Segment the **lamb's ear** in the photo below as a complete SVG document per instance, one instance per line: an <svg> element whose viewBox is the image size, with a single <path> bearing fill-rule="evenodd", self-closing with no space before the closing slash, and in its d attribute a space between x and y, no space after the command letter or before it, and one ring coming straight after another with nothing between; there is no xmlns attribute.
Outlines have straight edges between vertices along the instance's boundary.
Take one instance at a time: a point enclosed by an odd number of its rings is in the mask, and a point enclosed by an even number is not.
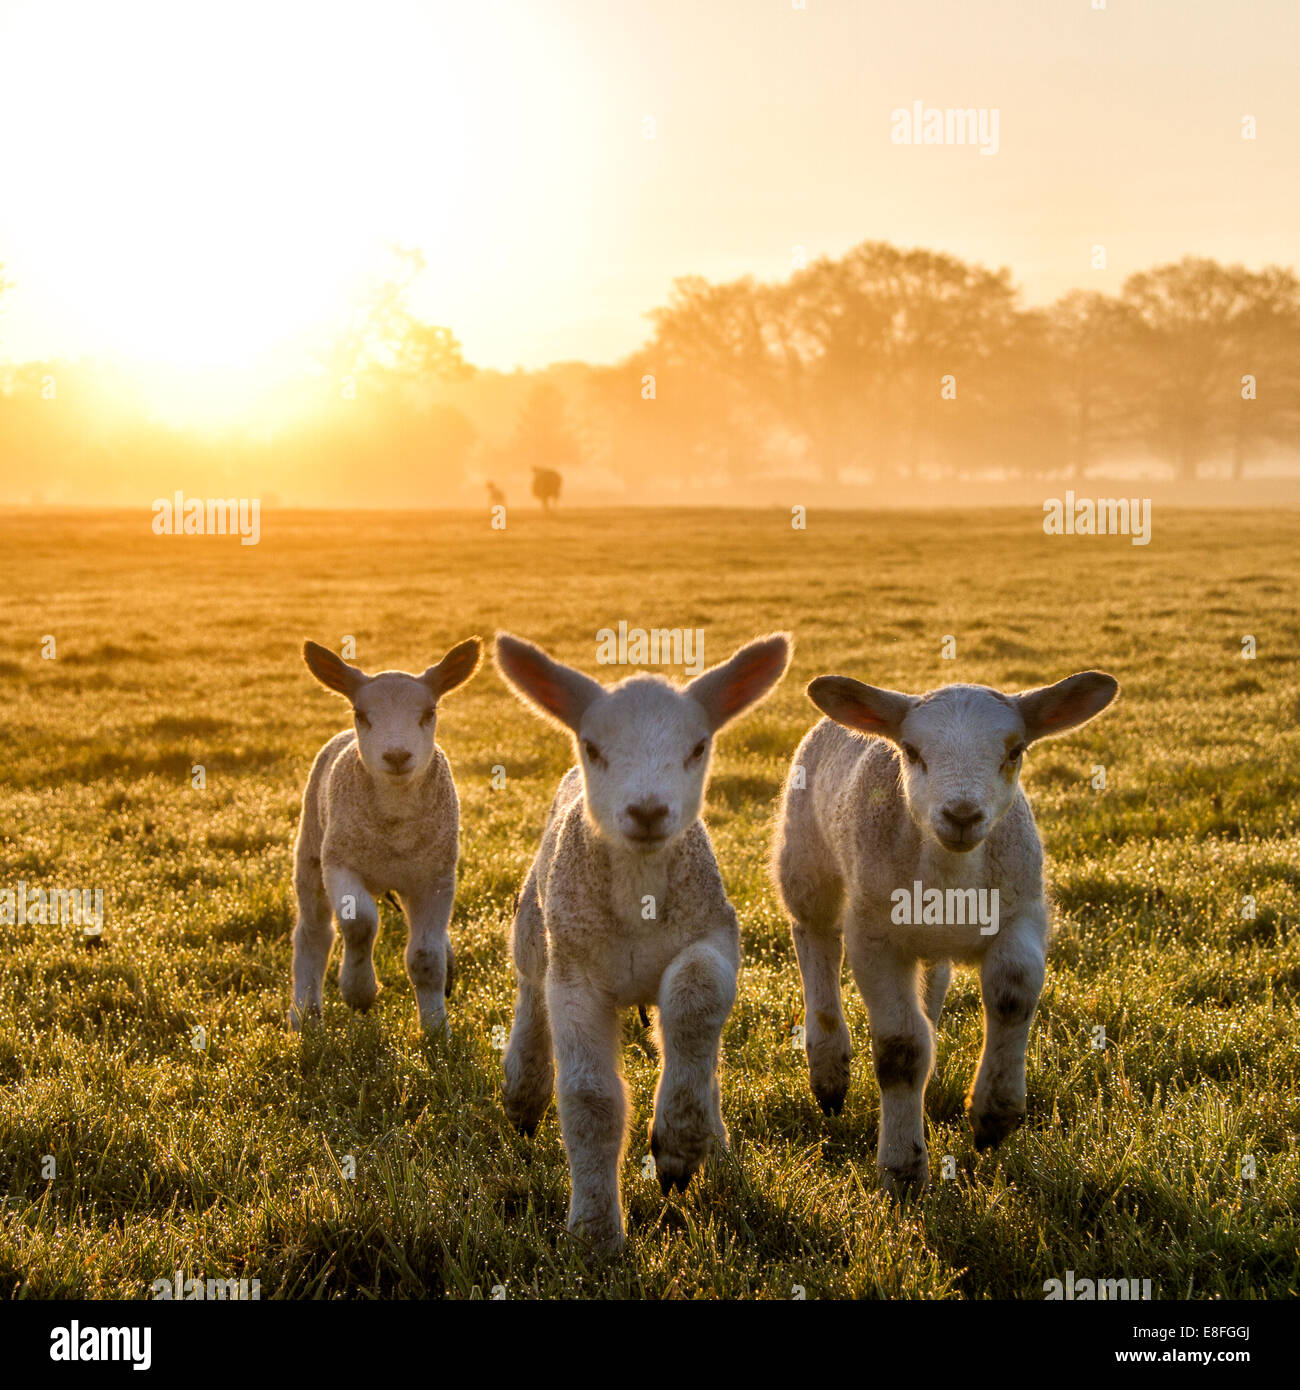
<svg viewBox="0 0 1300 1390"><path fill-rule="evenodd" d="M495 640L495 660L500 673L519 695L553 721L575 732L579 729L583 715L592 702L605 692L599 683L576 670L554 660L534 644L505 633L498 633Z"/></svg>
<svg viewBox="0 0 1300 1390"><path fill-rule="evenodd" d="M784 675L790 661L792 645L788 634L780 633L756 640L737 651L731 658L694 679L684 690L703 707L712 733L716 732L745 710L762 700Z"/></svg>
<svg viewBox="0 0 1300 1390"><path fill-rule="evenodd" d="M807 688L807 694L814 704L833 720L849 728L894 740L898 740L903 722L914 704L913 697L896 691L875 687L845 676L829 675L816 678Z"/></svg>
<svg viewBox="0 0 1300 1390"><path fill-rule="evenodd" d="M1120 689L1115 677L1099 671L1085 671L1071 676L1055 684L1024 692L1012 697L1025 723L1027 741L1032 741L1066 732L1090 720L1110 704Z"/></svg>
<svg viewBox="0 0 1300 1390"><path fill-rule="evenodd" d="M358 668L348 664L332 651L308 639L303 646L303 655L309 669L322 684L352 700L371 678Z"/></svg>
<svg viewBox="0 0 1300 1390"><path fill-rule="evenodd" d="M482 653L481 640L476 636L459 643L448 651L440 661L426 670L419 679L432 690L435 701L469 679L479 667Z"/></svg>

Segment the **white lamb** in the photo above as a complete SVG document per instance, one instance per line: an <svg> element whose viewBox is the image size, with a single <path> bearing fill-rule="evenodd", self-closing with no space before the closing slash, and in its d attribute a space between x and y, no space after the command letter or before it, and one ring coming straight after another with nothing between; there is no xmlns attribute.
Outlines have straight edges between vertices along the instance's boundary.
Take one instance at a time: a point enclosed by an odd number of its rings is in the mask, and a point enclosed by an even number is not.
<svg viewBox="0 0 1300 1390"><path fill-rule="evenodd" d="M458 800L448 761L434 740L438 700L473 675L482 654L478 637L460 643L420 676L389 670L370 677L320 645L307 641L302 652L315 678L351 701L355 728L336 735L318 753L307 781L295 851L294 883L300 912L293 934L293 1028L320 1014L323 979L334 935L331 917L337 917L344 944L339 980L342 997L353 1009L368 1010L379 991L372 958L379 924L375 895L391 891L399 898L408 922L406 965L416 996L421 1028L432 1034L445 1028L445 998L454 976L454 956L448 938L458 855Z"/></svg>
<svg viewBox="0 0 1300 1390"><path fill-rule="evenodd" d="M529 703L573 734L579 764L563 777L517 906L511 941L518 984L515 1017L504 1061L504 1102L510 1120L528 1134L536 1128L555 1088L572 1183L568 1226L602 1247L621 1247L625 1236L618 1180L629 1111L620 1055L621 1009L655 1004L661 1069L649 1142L662 1189L685 1188L716 1142L725 1146L718 1077L720 1035L734 999L740 951L739 932L700 813L715 732L769 693L789 665L790 641L784 634L758 640L681 688L658 675L637 674L608 689L517 637L497 637L496 659L503 676Z"/></svg>
<svg viewBox="0 0 1300 1390"><path fill-rule="evenodd" d="M933 1034L950 980L952 960L979 965L985 1024L984 1048L966 1105L978 1149L995 1146L1022 1123L1026 1112L1025 1046L1043 982L1048 923L1040 837L1018 775L1027 745L1079 726L1107 707L1119 689L1113 677L1091 670L1046 687L1011 696L983 686L951 685L919 697L876 688L844 676L821 676L808 686L809 697L830 718L820 721L800 743L784 793L774 863L779 891L791 916L805 999L805 1039L812 1090L826 1112L838 1114L848 1088L851 1046L841 1004L841 966L846 941L850 967L867 1006L881 1109L877 1165L882 1187L893 1192L928 1182L923 1096L933 1061ZM981 892L991 911L977 912ZM913 904L927 904L919 922Z"/></svg>

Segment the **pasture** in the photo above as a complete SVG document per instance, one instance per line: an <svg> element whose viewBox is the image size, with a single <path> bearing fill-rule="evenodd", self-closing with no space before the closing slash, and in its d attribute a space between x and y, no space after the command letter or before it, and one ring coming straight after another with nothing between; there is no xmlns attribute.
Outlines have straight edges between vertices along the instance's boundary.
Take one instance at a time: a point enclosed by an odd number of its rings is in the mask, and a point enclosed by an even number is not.
<svg viewBox="0 0 1300 1390"><path fill-rule="evenodd" d="M103 888L105 931L93 948L74 924L0 925L0 1294L144 1298L160 1277L258 1278L262 1297L512 1297L886 1297L1041 1298L1050 1278L1150 1278L1156 1297L1279 1297L1299 1294L1300 786L1300 514L1157 510L1152 541L1043 534L1039 509L887 514L815 512L798 532L786 511L513 511L502 533L482 514L262 513L261 538L153 536L146 507L135 513L7 513L0 520L7 560L0 633L0 887ZM352 1016L327 976L324 1027L300 1040L288 1032L292 838L307 768L348 710L313 681L299 654L305 636L334 647L351 634L362 667L421 670L461 637L510 629L607 681L625 672L595 665L598 629L701 628L708 665L754 634L788 628L797 642L791 672L768 703L721 735L705 814L744 936L739 998L723 1037L723 1108L733 1148L669 1201L643 1165L656 1061L634 1011L625 1020L633 1135L623 1170L629 1244L622 1258L586 1261L564 1236L567 1171L553 1105L532 1141L512 1132L500 1107L500 1044L511 1018L508 919L569 752L565 738L523 710L488 666L442 705L437 735L456 776L463 822L449 1038L423 1041L401 959L405 928L387 903L376 961L384 990L369 1016ZM795 746L816 715L802 690L814 675L835 671L909 691L960 679L1023 689L1091 666L1111 671L1124 688L1116 707L1076 735L1031 749L1024 774L1047 852L1057 924L1029 1054L1029 1121L996 1153L976 1155L962 1107L982 1038L976 980L959 969L941 1025L927 1106L934 1185L923 1201L897 1209L874 1191L877 1100L861 998L844 991L856 1052L844 1114L822 1116L792 1033L802 1016L798 969L766 867L776 795Z"/></svg>

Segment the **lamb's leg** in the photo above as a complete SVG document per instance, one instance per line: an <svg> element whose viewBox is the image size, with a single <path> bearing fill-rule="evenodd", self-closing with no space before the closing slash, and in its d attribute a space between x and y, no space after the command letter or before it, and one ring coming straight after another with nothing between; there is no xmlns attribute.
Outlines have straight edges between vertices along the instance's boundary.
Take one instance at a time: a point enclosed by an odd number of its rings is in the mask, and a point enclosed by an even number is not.
<svg viewBox="0 0 1300 1390"><path fill-rule="evenodd" d="M419 892L400 895L408 921L408 940L405 953L406 968L415 992L421 1029L427 1034L441 1033L446 1027L446 990L450 980L453 958L448 936L448 926L454 903L455 877L453 872Z"/></svg>
<svg viewBox="0 0 1300 1390"><path fill-rule="evenodd" d="M707 942L699 942L680 953L664 973L657 996L658 1036L662 1065L649 1141L661 1187L665 1194L675 1185L684 1191L692 1175L702 1166L716 1140L725 1146L727 1138L721 1115L718 1064L721 1032L735 998L737 968Z"/></svg>
<svg viewBox="0 0 1300 1390"><path fill-rule="evenodd" d="M298 1030L305 1019L319 1018L321 1013L323 979L335 933L331 920L330 903L325 890L319 860L310 856L295 870L295 889L298 905L298 919L293 932L292 990L293 1002L290 1017L291 1028Z"/></svg>
<svg viewBox="0 0 1300 1390"><path fill-rule="evenodd" d="M379 918L377 906L359 875L349 869L330 866L325 870L325 885L344 943L344 949L339 978L341 996L350 1007L365 1012L373 1003L379 991L373 965L373 948L378 935Z"/></svg>
<svg viewBox="0 0 1300 1390"><path fill-rule="evenodd" d="M518 979L513 1023L504 1058L504 1105L509 1121L526 1135L534 1133L549 1103L554 1087L554 1065L544 986L521 975Z"/></svg>
<svg viewBox="0 0 1300 1390"><path fill-rule="evenodd" d="M619 1168L625 1143L628 1101L621 1069L619 1013L612 1001L581 986L548 978L545 999L553 1030L557 1068L557 1106L572 1183L567 1229L581 1234L598 1247L619 1248L625 1240L619 1186Z"/></svg>
<svg viewBox="0 0 1300 1390"><path fill-rule="evenodd" d="M852 1047L842 1007L841 977L843 938L838 926L831 930L821 930L796 922L792 929L804 994L804 1038L812 1092L826 1114L839 1114L849 1086Z"/></svg>
<svg viewBox="0 0 1300 1390"><path fill-rule="evenodd" d="M937 1026L951 981L952 971L951 961L941 961L926 966L924 994L924 1005L926 1014L932 1025Z"/></svg>
<svg viewBox="0 0 1300 1390"><path fill-rule="evenodd" d="M545 998L546 948L544 924L537 893L535 869L530 871L518 903L512 930L511 950L517 983L516 1002L511 1032L503 1060L505 1077L503 1099L509 1121L522 1132L532 1135L540 1122L554 1090L554 1068L552 1043Z"/></svg>
<svg viewBox="0 0 1300 1390"><path fill-rule="evenodd" d="M783 806L784 822L779 832L777 853L779 890L792 919L792 933L801 976L804 1000L804 1040L812 1092L826 1114L839 1114L849 1087L852 1046L843 1014L841 977L844 946L845 887L813 816L806 792L787 791Z"/></svg>
<svg viewBox="0 0 1300 1390"><path fill-rule="evenodd" d="M862 926L849 936L850 959L855 979L867 1005L871 1033L873 1062L881 1096L881 1107L877 1167L882 1188L892 1193L928 1183L929 1172L924 1122L924 1094L933 1061L933 1029L921 1006L921 973L918 961L901 958L880 936L870 937Z"/></svg>
<svg viewBox="0 0 1300 1390"><path fill-rule="evenodd" d="M1045 969L1045 919L1019 918L995 937L981 963L981 990L985 1023L984 1047L966 1106L978 1150L994 1147L1023 1123L1026 1112L1026 1052L1029 1033L1043 984Z"/></svg>

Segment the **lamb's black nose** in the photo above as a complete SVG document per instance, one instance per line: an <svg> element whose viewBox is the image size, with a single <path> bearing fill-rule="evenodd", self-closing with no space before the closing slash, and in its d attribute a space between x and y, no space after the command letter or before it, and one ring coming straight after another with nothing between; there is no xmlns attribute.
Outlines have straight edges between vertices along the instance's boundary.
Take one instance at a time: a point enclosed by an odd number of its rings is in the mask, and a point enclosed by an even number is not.
<svg viewBox="0 0 1300 1390"><path fill-rule="evenodd" d="M626 813L644 834L657 833L668 814L668 807L660 803L644 803L627 805Z"/></svg>
<svg viewBox="0 0 1300 1390"><path fill-rule="evenodd" d="M983 812L971 802L961 801L945 806L942 812L944 818L955 830L962 831L973 826L982 819Z"/></svg>
<svg viewBox="0 0 1300 1390"><path fill-rule="evenodd" d="M412 755L408 750L400 749L391 749L383 752L383 759L392 771L400 771L411 761Z"/></svg>

